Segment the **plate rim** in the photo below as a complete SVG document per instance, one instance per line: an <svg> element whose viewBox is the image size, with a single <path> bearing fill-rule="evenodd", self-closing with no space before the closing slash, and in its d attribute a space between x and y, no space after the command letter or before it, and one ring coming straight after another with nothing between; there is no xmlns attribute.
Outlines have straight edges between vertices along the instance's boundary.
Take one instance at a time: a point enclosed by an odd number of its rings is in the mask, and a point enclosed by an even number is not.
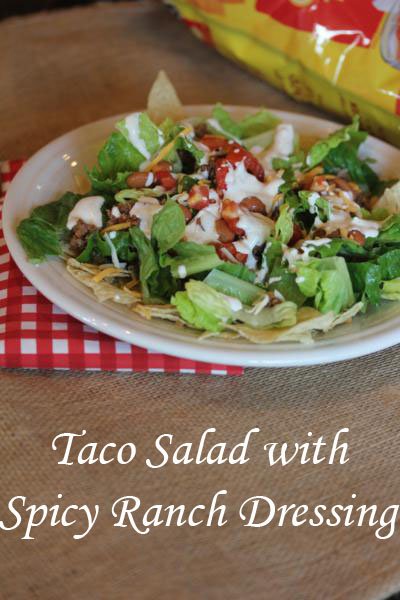
<svg viewBox="0 0 400 600"><path fill-rule="evenodd" d="M22 167L12 181L4 199L2 216L4 238L10 254L26 278L47 298L75 318L99 331L122 341L162 353L197 361L226 365L261 367L295 367L338 362L366 355L393 346L400 341L400 315L392 317L381 323L373 325L358 333L357 338L346 344L346 335L327 344L316 343L312 345L288 344L252 345L250 349L232 346L229 350L222 350L215 344L190 338L186 340L173 340L161 332L131 331L124 328L116 322L104 322L100 314L96 323L93 319L93 310L85 309L82 303L71 297L65 298L58 293L56 286L43 283L41 278L34 277L37 267L28 262L12 227L12 197L23 183L28 173L38 165L44 156L51 154L51 150L69 139L91 129L95 130L109 123L115 122L128 113L122 113L97 120L80 126L59 136L37 151ZM337 122L301 113L271 109L272 113L284 119L307 119L322 127L335 129L342 126ZM210 110L213 105L185 105L184 109L190 112ZM257 107L245 105L231 105L228 109L253 112ZM368 137L374 143L400 152L400 150L373 136ZM114 319L118 321L117 316L120 312L113 309ZM105 306L97 302L93 295L94 305Z"/></svg>

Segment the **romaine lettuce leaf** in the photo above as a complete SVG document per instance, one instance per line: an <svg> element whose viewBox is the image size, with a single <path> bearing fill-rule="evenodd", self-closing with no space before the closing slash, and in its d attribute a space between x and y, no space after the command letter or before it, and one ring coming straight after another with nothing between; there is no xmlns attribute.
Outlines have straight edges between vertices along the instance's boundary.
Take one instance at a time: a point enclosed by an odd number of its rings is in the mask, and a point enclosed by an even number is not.
<svg viewBox="0 0 400 600"><path fill-rule="evenodd" d="M265 294L262 289L255 285L244 280L217 269L213 269L207 276L203 282L214 289L224 294L239 299L244 305L251 305L259 299Z"/></svg>
<svg viewBox="0 0 400 600"><path fill-rule="evenodd" d="M359 117L355 116L351 124L338 130L324 139L317 141L309 150L306 159L307 168L312 168L323 162L330 152L339 146L344 142L348 142L351 138L352 133L359 131Z"/></svg>
<svg viewBox="0 0 400 600"><path fill-rule="evenodd" d="M316 257L325 258L336 256L342 256L348 260L357 257L368 257L368 251L362 246L353 240L338 238L334 238L329 244L325 244L313 247L309 254Z"/></svg>
<svg viewBox="0 0 400 600"><path fill-rule="evenodd" d="M201 281L191 280L186 283L186 292L177 292L172 299L172 304L176 306L181 317L193 327L213 332L218 332L222 330L227 322L232 321L232 311L229 304L223 295Z"/></svg>
<svg viewBox="0 0 400 600"><path fill-rule="evenodd" d="M53 226L40 219L30 217L21 221L17 228L17 235L29 259L33 263L41 263L49 256L57 256L62 253L62 249L57 231Z"/></svg>
<svg viewBox="0 0 400 600"><path fill-rule="evenodd" d="M283 204L280 208L280 213L275 225L275 233L276 239L284 244L287 244L293 236L293 230L294 226L293 221L293 216L292 212L290 208L287 204Z"/></svg>
<svg viewBox="0 0 400 600"><path fill-rule="evenodd" d="M190 325L197 329L218 333L223 330L223 324L215 317L207 311L204 310L190 299L187 291L180 291L175 294L172 299L171 302L178 310L180 317Z"/></svg>
<svg viewBox="0 0 400 600"><path fill-rule="evenodd" d="M303 305L305 301L305 298L296 282L296 275L287 268L282 266L275 266L269 275L269 280L273 282L268 284L268 290L275 291L279 293L287 301L293 302L299 307Z"/></svg>
<svg viewBox="0 0 400 600"><path fill-rule="evenodd" d="M306 263L300 262L296 264L296 269L298 274L296 280L301 292L307 297L311 297L312 292L315 292L314 299L315 306L320 312L325 313L331 311L338 315L342 310L351 306L355 303L355 299L350 276L345 260L341 256L321 259L313 259ZM314 271L314 274L306 272L309 270Z"/></svg>
<svg viewBox="0 0 400 600"><path fill-rule="evenodd" d="M249 115L240 121L239 124L241 131L240 136L242 139L261 134L276 127L280 123L280 119L265 109L262 109L255 114Z"/></svg>
<svg viewBox="0 0 400 600"><path fill-rule="evenodd" d="M175 137L175 128L178 127L172 118L168 117L166 117L159 126L159 127L163 134L165 141L167 142L171 140Z"/></svg>
<svg viewBox="0 0 400 600"><path fill-rule="evenodd" d="M395 301L400 301L400 277L389 281L382 281L382 290L381 294L383 299Z"/></svg>
<svg viewBox="0 0 400 600"><path fill-rule="evenodd" d="M382 278L384 280L394 279L400 277L400 249L394 249L384 254L378 258L378 263L381 270Z"/></svg>
<svg viewBox="0 0 400 600"><path fill-rule="evenodd" d="M137 225L129 229L129 234L133 245L137 252L139 263L139 275L144 301L147 302L164 296L165 290L161 288L159 277L160 275L160 268L156 252L155 252L151 243Z"/></svg>
<svg viewBox="0 0 400 600"><path fill-rule="evenodd" d="M296 152L290 156L286 158L278 157L274 157L272 160L272 167L276 170L283 169L285 170L296 165L300 167L304 163L305 157L304 151L300 150L296 150Z"/></svg>
<svg viewBox="0 0 400 600"><path fill-rule="evenodd" d="M105 178L109 177L115 179L120 172L130 172L138 170L140 165L144 160L143 156L126 138L121 132L113 132L99 153L98 158L98 162L100 169L101 176Z"/></svg>
<svg viewBox="0 0 400 600"><path fill-rule="evenodd" d="M295 303L286 301L271 307L268 306L263 309L257 314L250 313L243 310L235 314L236 319L254 328L260 329L265 328L277 328L290 327L296 324L297 320L297 306Z"/></svg>
<svg viewBox="0 0 400 600"><path fill-rule="evenodd" d="M299 212L306 210L312 214L316 214L322 222L326 222L330 217L330 213L331 213L329 201L315 192L302 190L297 193L301 201L301 206L296 210Z"/></svg>
<svg viewBox="0 0 400 600"><path fill-rule="evenodd" d="M129 115L121 121L116 124L116 127L126 139L137 151L142 157L142 162L155 154L164 143L164 137L162 131L156 126L145 112L140 112Z"/></svg>
<svg viewBox="0 0 400 600"><path fill-rule="evenodd" d="M165 255L160 257L160 261L161 265L170 267L173 277L182 279L180 271L185 273L185 277L209 271L223 264L223 262L218 256L214 246L210 245L203 245L192 242L178 242L172 249L174 256Z"/></svg>
<svg viewBox="0 0 400 600"><path fill-rule="evenodd" d="M381 181L370 165L371 160L367 159L363 160L358 155L360 145L364 142L367 137L367 132L358 130L359 122L355 117L352 124L336 132L335 145L329 148L329 152L318 162L322 162L325 172L335 174L346 171L351 181L358 183L363 190L370 193L378 195L388 182ZM317 144L323 144L323 140Z"/></svg>
<svg viewBox="0 0 400 600"><path fill-rule="evenodd" d="M48 204L36 207L32 212L29 218L23 220L17 227L17 234L30 261L35 263L39 263L45 260L46 256L57 256L62 254L62 249L61 242L68 237L69 232L66 228L69 213L82 196L71 192L67 192L57 200Z"/></svg>
<svg viewBox="0 0 400 600"><path fill-rule="evenodd" d="M276 291L282 295L285 300L293 302L299 307L303 305L306 298L301 292L296 282L296 275L282 264L283 256L283 246L281 242L277 240L271 240L267 242L263 255L262 262L262 266L267 267L268 271L268 290Z"/></svg>
<svg viewBox="0 0 400 600"><path fill-rule="evenodd" d="M217 104L212 111L212 117L216 120L219 125L220 129L216 129L217 133L224 133L232 137L242 139L256 136L274 128L281 121L266 109L262 109L256 113L248 116L240 121L235 121L228 112L221 104ZM252 145L260 145L253 141Z"/></svg>
<svg viewBox="0 0 400 600"><path fill-rule="evenodd" d="M217 268L217 269L250 283L254 283L256 277L256 273L250 270L249 268L242 264L236 263L222 262Z"/></svg>
<svg viewBox="0 0 400 600"><path fill-rule="evenodd" d="M355 263L348 263L348 268L351 278L354 291L361 300L365 303L370 303L375 306L379 304L381 297L381 283L382 277L380 265L369 262Z"/></svg>
<svg viewBox="0 0 400 600"><path fill-rule="evenodd" d="M350 179L359 184L364 191L376 194L380 187L381 183L378 176L366 160L361 160L358 156L358 147L351 142L343 144L330 152L323 163L325 172L336 174L342 171L346 171Z"/></svg>
<svg viewBox="0 0 400 600"><path fill-rule="evenodd" d="M160 211L154 216L152 224L151 237L156 243L160 253L164 254L178 243L182 238L185 232L185 219L182 211L179 205L174 200L168 200Z"/></svg>
<svg viewBox="0 0 400 600"><path fill-rule="evenodd" d="M378 239L373 241L376 245L377 240L380 243L400 243L400 212L399 214L395 214L387 218L382 224L379 232Z"/></svg>
<svg viewBox="0 0 400 600"><path fill-rule="evenodd" d="M133 171L137 171L144 160L144 156L139 152L121 132L113 132L108 139L100 151L97 158L98 164L92 170L86 171L91 182L93 191L114 193L122 189L126 188L126 177Z"/></svg>
<svg viewBox="0 0 400 600"><path fill-rule="evenodd" d="M274 130L270 129L261 133L246 138L242 140L243 145L249 150L251 151L253 147L257 147L263 150L269 148L272 144L274 140Z"/></svg>
<svg viewBox="0 0 400 600"><path fill-rule="evenodd" d="M273 272L275 268L281 266L283 255L283 246L281 242L277 240L271 240L267 242L263 255L263 261L268 269L269 273Z"/></svg>
<svg viewBox="0 0 400 600"><path fill-rule="evenodd" d="M78 261L82 263L96 263L102 257L107 258L111 256L111 250L110 246L102 237L97 230L88 237L86 248L82 252L76 259ZM115 232L115 237L112 238L112 242L117 254L119 261L131 263L137 255L133 247L130 236L128 231Z"/></svg>
<svg viewBox="0 0 400 600"><path fill-rule="evenodd" d="M320 280L320 274L317 269L311 268L304 264L299 264L297 271L297 275L296 282L299 288L303 295L307 298L313 298L317 293Z"/></svg>
<svg viewBox="0 0 400 600"><path fill-rule="evenodd" d="M91 170L86 171L91 184L93 193L98 194L114 194L126 188L127 186L126 180L132 171L126 171L117 173L115 177L106 177L105 179L99 169L96 166Z"/></svg>
<svg viewBox="0 0 400 600"><path fill-rule="evenodd" d="M55 228L58 233L63 233L66 227L69 214L72 210L77 202L83 197L81 195L70 192L66 192L57 200L47 204L36 207L31 213L31 217L42 220L51 225Z"/></svg>
<svg viewBox="0 0 400 600"><path fill-rule="evenodd" d="M136 189L130 188L126 189L122 189L114 195L114 200L117 202L123 203L129 200L138 200L142 196L146 196L156 198L158 198L165 194L165 190L161 186L157 186L153 188Z"/></svg>
<svg viewBox="0 0 400 600"><path fill-rule="evenodd" d="M223 132L235 138L240 138L242 133L239 123L234 120L229 113L222 105L218 103L215 106L212 111L212 116L218 123L222 131ZM217 132L219 131L217 128Z"/></svg>
<svg viewBox="0 0 400 600"><path fill-rule="evenodd" d="M195 145L191 139L185 136L180 136L176 138L174 145L172 149L166 158L173 166L173 172L182 172L183 168L181 156L181 151L188 152L193 156L194 164L198 166L204 156L204 152L199 148ZM190 170L190 174L194 171Z"/></svg>

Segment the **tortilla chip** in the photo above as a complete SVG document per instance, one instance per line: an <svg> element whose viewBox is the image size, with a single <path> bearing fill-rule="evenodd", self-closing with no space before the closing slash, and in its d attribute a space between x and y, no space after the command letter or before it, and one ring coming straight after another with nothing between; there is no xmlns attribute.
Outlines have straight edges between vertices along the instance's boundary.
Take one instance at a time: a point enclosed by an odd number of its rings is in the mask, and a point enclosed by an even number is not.
<svg viewBox="0 0 400 600"><path fill-rule="evenodd" d="M314 343L313 332L326 332L337 326L350 321L363 307L363 303L359 302L349 309L337 316L332 312L322 314L311 306L298 309L296 326L282 328L256 329L244 324L233 324L227 325L225 330L219 333L201 332L193 328L181 319L175 306L168 304L142 304L142 294L138 291L131 290L126 287L121 288L105 281L97 282L93 281L93 277L103 269L98 266L79 262L73 258L68 258L67 263L67 270L73 277L88 287L92 289L97 299L101 302L109 300L128 306L136 313L148 320L155 318L169 320L179 326L189 328L198 333L198 339L203 340L213 337L229 339L234 339L240 336L256 344L269 344L275 342L298 342L309 344Z"/></svg>
<svg viewBox="0 0 400 600"><path fill-rule="evenodd" d="M287 342L289 341L294 342L299 342L305 344L312 344L314 340L313 341L312 333L316 331L321 331L326 332L331 328L335 318L334 312L329 312L324 314L318 313L318 316L314 316L310 318L304 319L301 315L297 324L283 332L278 341Z"/></svg>
<svg viewBox="0 0 400 600"><path fill-rule="evenodd" d="M271 328L269 329L256 329L246 325L229 325L228 328L241 336L254 343L259 344L268 344L277 341L279 337L284 330L276 328L276 329Z"/></svg>
<svg viewBox="0 0 400 600"><path fill-rule="evenodd" d="M239 334L232 331L225 331L227 330L220 332L214 332L206 331L200 335L198 339L202 341L213 337L217 337L220 339L227 339L231 340L233 339L237 339L241 336Z"/></svg>
<svg viewBox="0 0 400 600"><path fill-rule="evenodd" d="M184 113L182 104L173 85L165 72L162 69L158 74L156 79L153 84L148 97L147 107L147 111L151 119L158 125L168 117L172 118L175 121L180 120L184 117Z"/></svg>
<svg viewBox="0 0 400 600"><path fill-rule="evenodd" d="M141 304L137 304L133 307L133 311L148 320L150 320L153 318L159 318L173 321L175 322L184 324L183 320L179 316L177 309L171 305L159 305L143 304L139 303Z"/></svg>
<svg viewBox="0 0 400 600"><path fill-rule="evenodd" d="M119 288L119 287L105 281L97 282L93 281L94 275L101 271L100 267L94 265L79 263L76 259L71 258L67 260L67 271L76 279L88 287L92 289L96 297L100 302L104 302L110 300L120 304L130 306L138 302L141 298L141 294L137 292Z"/></svg>
<svg viewBox="0 0 400 600"><path fill-rule="evenodd" d="M327 332L335 327L348 321L362 309L364 303L360 302L349 309L337 316L332 312L322 314L314 308L308 307L300 308L297 314L297 321L296 325L286 328L254 329L246 325L230 325L229 328L235 331L250 341L259 344L266 344L274 342L299 342L305 344L310 344L314 343L313 332Z"/></svg>
<svg viewBox="0 0 400 600"><path fill-rule="evenodd" d="M358 302L346 311L340 314L335 318L333 323L331 329L337 326L345 323L348 321L350 322L354 316L358 314L363 308L364 305L363 302Z"/></svg>

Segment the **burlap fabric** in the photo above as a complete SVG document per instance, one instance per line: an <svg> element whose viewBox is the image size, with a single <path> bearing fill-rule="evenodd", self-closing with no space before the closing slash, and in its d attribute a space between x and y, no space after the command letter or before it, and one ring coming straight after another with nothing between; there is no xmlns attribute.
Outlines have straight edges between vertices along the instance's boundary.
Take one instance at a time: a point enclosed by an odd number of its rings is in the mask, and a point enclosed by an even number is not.
<svg viewBox="0 0 400 600"><path fill-rule="evenodd" d="M93 531L83 540L73 540L71 529L41 525L32 541L21 541L21 529L0 533L0 597L7 599L204 599L380 599L400 588L399 543L398 532L388 540L377 540L369 527L285 527L244 528L236 515L242 500L253 495L268 495L278 504L348 503L354 491L363 503L385 506L398 502L400 478L398 466L400 379L398 347L365 358L327 366L298 369L247 370L244 376L231 378L173 375L33 372L1 371L0 431L1 435L0 519L5 519L8 500L15 495L26 495L28 504L54 504L61 492L64 504L99 503L101 512ZM0 112L0 150L2 158L27 156L54 137L87 121L143 106L148 86L159 68L163 66L177 83L185 103L216 101L259 104L317 114L313 109L300 106L228 62L198 42L159 4L145 2L136 4L102 5L4 21L0 26L1 91ZM220 489L227 489L229 521L225 527L160 527L145 535L113 527L112 500L125 495L137 495L144 504L205 504ZM207 427L216 427L218 440L233 446L254 426L262 430L252 442L247 465L168 465L158 470L151 470L143 463L159 433L172 433L179 442L196 442ZM331 438L341 427L349 427L349 463L268 467L263 447L266 442L306 441L308 431ZM129 465L56 465L60 456L51 450L51 441L58 432L87 430L88 441L138 444L138 458Z"/></svg>

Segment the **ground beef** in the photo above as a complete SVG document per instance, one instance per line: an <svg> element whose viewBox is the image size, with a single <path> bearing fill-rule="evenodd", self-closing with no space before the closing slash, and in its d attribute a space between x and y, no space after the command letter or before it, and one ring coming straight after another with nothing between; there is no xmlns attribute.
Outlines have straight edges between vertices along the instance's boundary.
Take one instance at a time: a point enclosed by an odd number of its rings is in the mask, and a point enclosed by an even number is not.
<svg viewBox="0 0 400 600"><path fill-rule="evenodd" d="M208 127L206 122L204 122L197 124L194 128L195 134L197 139L201 139L202 137L208 133Z"/></svg>
<svg viewBox="0 0 400 600"><path fill-rule="evenodd" d="M107 209L107 220L106 227L121 223L129 222L133 226L138 224L139 220L137 217L129 215L131 209L134 203L132 202L119 203L118 208L121 216L115 217L112 213L112 209Z"/></svg>
<svg viewBox="0 0 400 600"><path fill-rule="evenodd" d="M72 234L69 242L71 251L77 254L81 253L86 246L87 238L96 228L94 225L88 225L80 220L72 230Z"/></svg>

